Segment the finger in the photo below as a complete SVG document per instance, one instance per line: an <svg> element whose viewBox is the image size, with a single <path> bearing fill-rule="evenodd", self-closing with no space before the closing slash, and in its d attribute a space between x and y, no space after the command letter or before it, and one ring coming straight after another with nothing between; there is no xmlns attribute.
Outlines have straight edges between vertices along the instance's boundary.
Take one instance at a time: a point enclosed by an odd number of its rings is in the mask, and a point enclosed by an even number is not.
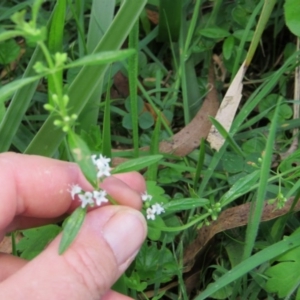
<svg viewBox="0 0 300 300"><path fill-rule="evenodd" d="M60 236L55 239L44 252L0 284L0 292L2 299L31 299L32 295L37 299L45 299L46 294L48 299L99 299L109 290L111 286L124 271L129 266L146 236L146 226L144 217L137 211L130 208L109 205L92 211L88 213L84 224L75 240L68 250L61 257L57 254ZM18 286L17 290L13 287Z"/></svg>
<svg viewBox="0 0 300 300"><path fill-rule="evenodd" d="M125 173L115 174L113 175L114 177L119 179L126 183L130 188L134 190L140 194L144 193L146 190L146 186L145 181L143 177L140 173L136 172L131 172L129 173Z"/></svg>
<svg viewBox="0 0 300 300"><path fill-rule="evenodd" d="M0 239L5 231L10 231L19 228L26 228L29 226L37 226L45 224L69 211L71 207L75 208L70 196L69 189L71 184L79 184L84 190L91 190L91 186L84 177L76 164L64 162L37 156L22 155L13 153L0 154L0 180L1 184L0 195L0 228L3 229L0 233ZM145 186L144 181L138 173L117 175L120 180L124 179L130 187L134 186L137 191L143 190ZM129 206L139 207L138 201L136 197L127 197L123 203ZM31 224L26 226L27 222Z"/></svg>
<svg viewBox="0 0 300 300"><path fill-rule="evenodd" d="M18 271L24 266L26 265L27 261L18 257L13 256L8 254L0 253L0 282L4 281L6 279L13 274Z"/></svg>
<svg viewBox="0 0 300 300"><path fill-rule="evenodd" d="M140 193L139 193L124 182L117 178L113 176L112 176L105 179L101 186L104 190L120 204L123 205L130 206L136 209L141 209L142 203ZM130 178L130 175L126 177Z"/></svg>
<svg viewBox="0 0 300 300"><path fill-rule="evenodd" d="M0 154L0 180L1 184L0 195L0 229L4 228L10 224L14 217L20 215L41 218L52 218L57 217L66 212L71 203L71 198L68 189L69 184L78 182L85 188L91 187L81 174L79 168L75 164L58 161L37 156L30 156L11 153Z"/></svg>
<svg viewBox="0 0 300 300"><path fill-rule="evenodd" d="M102 300L133 300L133 299L127 296L121 294L111 290L107 292L101 299Z"/></svg>

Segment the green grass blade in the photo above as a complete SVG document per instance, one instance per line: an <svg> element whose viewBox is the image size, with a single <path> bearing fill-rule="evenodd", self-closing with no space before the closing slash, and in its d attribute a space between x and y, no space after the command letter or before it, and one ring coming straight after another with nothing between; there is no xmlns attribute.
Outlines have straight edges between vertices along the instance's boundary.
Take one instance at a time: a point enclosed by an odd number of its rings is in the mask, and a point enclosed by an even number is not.
<svg viewBox="0 0 300 300"><path fill-rule="evenodd" d="M150 166L152 164L157 163L164 157L161 155L153 155L149 156L146 156L129 160L122 163L113 169L111 173L114 174L128 172L134 171L138 171L145 168Z"/></svg>
<svg viewBox="0 0 300 300"><path fill-rule="evenodd" d="M113 20L115 5L115 0L93 0L91 11L91 15L87 37L87 53L92 53L103 36L108 29ZM99 112L99 103L100 103L103 86L103 81L101 81L98 86L92 94L88 100L86 105L79 116L78 121L80 129L89 132L90 126L94 126L97 124Z"/></svg>
<svg viewBox="0 0 300 300"><path fill-rule="evenodd" d="M41 79L42 76L34 76L26 78L16 80L9 83L5 85L1 88L0 101L1 104L8 100L15 92L15 91L24 87L25 87L31 83L36 82L40 79Z"/></svg>
<svg viewBox="0 0 300 300"><path fill-rule="evenodd" d="M237 52L236 58L234 62L233 70L231 78L231 82L233 80L239 68L239 66L241 59L245 46L247 38L251 29L252 28L254 23L256 23L256 18L263 5L264 0L261 0L257 5L253 11L250 18L244 31L244 34L242 38L238 47Z"/></svg>
<svg viewBox="0 0 300 300"><path fill-rule="evenodd" d="M96 48L94 52L111 51L119 49L123 43L137 19L146 2L145 0L126 0L123 4L113 22L104 36ZM68 94L70 98L69 107L70 114L79 114L82 110L86 103L101 81L104 74L107 69L107 64L102 66L85 66L82 69L69 87ZM55 119L55 115L51 114L26 150L26 153L43 155L46 156L52 156L65 136L65 133L56 129L53 123Z"/></svg>
<svg viewBox="0 0 300 300"><path fill-rule="evenodd" d="M266 25L269 19L277 0L265 0L263 8L255 31L254 36L252 40L245 60L246 60L245 67L249 66L251 62L262 35Z"/></svg>
<svg viewBox="0 0 300 300"><path fill-rule="evenodd" d="M260 180L257 195L256 203L252 203L252 208L250 213L249 220L246 233L246 238L243 259L246 259L250 256L253 249L259 226L262 214L265 199L267 188L267 184L270 173L271 162L272 162L273 147L276 135L277 120L279 112L280 106L281 101L279 100L273 117L268 138L266 147L262 162L260 176Z"/></svg>
<svg viewBox="0 0 300 300"><path fill-rule="evenodd" d="M74 18L76 21L77 29L78 33L77 34L78 38L77 38L79 49L79 56L81 57L85 55L83 54L87 54L87 49L85 41L86 39L84 28L84 17L85 19L84 12L84 7L85 1L79 0L74 0L74 4L70 1L69 0L70 6L73 10L73 14Z"/></svg>
<svg viewBox="0 0 300 300"><path fill-rule="evenodd" d="M137 20L129 36L129 47L136 50L135 54L129 58L128 65L129 88L130 90L130 109L131 107L130 113L132 124L133 146L134 150L133 151L134 157L139 157L139 130L138 125L139 127L138 121L139 117L138 104L137 88L138 74L138 44L139 28L139 24Z"/></svg>

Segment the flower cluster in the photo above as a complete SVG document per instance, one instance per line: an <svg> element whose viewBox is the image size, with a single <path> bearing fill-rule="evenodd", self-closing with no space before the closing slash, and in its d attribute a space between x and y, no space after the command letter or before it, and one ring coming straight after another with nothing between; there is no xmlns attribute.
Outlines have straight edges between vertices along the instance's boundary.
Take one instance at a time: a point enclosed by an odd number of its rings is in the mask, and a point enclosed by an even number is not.
<svg viewBox="0 0 300 300"><path fill-rule="evenodd" d="M156 203L151 206L150 205L150 201L152 200L152 196L146 192L141 195L143 201L144 201L146 209L147 219L155 220L155 216L165 212L165 211L162 205L158 203Z"/></svg>
<svg viewBox="0 0 300 300"><path fill-rule="evenodd" d="M74 183L69 191L73 200L74 200L76 195L77 195L81 203L81 207L84 208L88 206L88 205L92 207L96 205L99 206L103 203L104 203L108 202L107 195L106 191L102 190L95 190L91 192L87 191L84 191L79 185L75 184ZM102 180L104 176L105 177L112 175L110 173L110 169L109 165L110 159L105 157L100 154L98 159L97 155L92 155L92 157L91 158L94 164L97 169L97 178Z"/></svg>

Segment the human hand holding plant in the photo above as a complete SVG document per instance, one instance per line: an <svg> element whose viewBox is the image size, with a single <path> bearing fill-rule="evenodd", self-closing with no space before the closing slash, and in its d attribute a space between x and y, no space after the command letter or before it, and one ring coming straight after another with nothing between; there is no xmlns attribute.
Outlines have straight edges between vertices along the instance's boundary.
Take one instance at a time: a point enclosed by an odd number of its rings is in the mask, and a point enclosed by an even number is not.
<svg viewBox="0 0 300 300"><path fill-rule="evenodd" d="M136 172L115 175L105 179L101 185L104 190L121 205L106 205L89 211L76 238L63 255L57 255L61 234L56 238L40 255L30 262L8 255L0 254L0 293L4 299L33 299L42 297L44 299L100 299L128 299L128 298L110 290L111 286L130 264L146 236L146 227L144 219L136 209L140 209L142 205L141 193L145 192L145 183L143 177ZM6 233L17 229L24 229L54 222L62 219L66 213L70 213L80 204L78 200L72 201L71 195L68 190L71 184L77 184L85 190L92 190L91 186L84 177L77 165L36 156L27 156L10 153L0 154L0 180L1 184L0 197L0 238L3 238Z"/></svg>

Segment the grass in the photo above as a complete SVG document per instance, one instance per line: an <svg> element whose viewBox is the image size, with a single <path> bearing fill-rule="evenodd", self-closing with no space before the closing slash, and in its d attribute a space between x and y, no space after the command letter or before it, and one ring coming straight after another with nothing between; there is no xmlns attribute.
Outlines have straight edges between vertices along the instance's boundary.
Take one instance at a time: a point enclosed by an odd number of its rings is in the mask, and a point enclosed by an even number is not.
<svg viewBox="0 0 300 300"><path fill-rule="evenodd" d="M294 8L292 1L243 1L235 2L190 0L168 1L66 1L36 3L31 11L27 1L6 1L0 5L0 64L1 68L0 115L0 152L10 151L54 157L63 160L72 160L72 149L79 145L87 153L102 153L112 156L116 172L137 169L141 170L147 182L147 190L154 200L165 207L165 213L148 222L148 237L135 261L124 275L119 285L127 295L139 299L299 299L297 272L299 241L299 163L298 133L299 119L293 117L300 97L292 88L300 86L297 80L299 50L297 46L299 21L292 12ZM229 129L217 118L217 107L230 86L237 82L243 84L241 99L229 101L239 101ZM16 245L16 254L29 259L34 255L25 249L41 248L33 238ZM224 142L218 151L205 138L212 123L219 134L210 134L213 138ZM52 123L65 115L78 115L77 123L62 123L59 128ZM16 18L14 28L10 16L26 8L26 21ZM88 179L94 184L90 165L78 161ZM289 276L295 278L286 292L286 261L290 261ZM37 35L24 31L24 23L29 19ZM245 74L241 81L235 74L245 61ZM58 106L60 115L50 109L44 110L45 103ZM68 60L53 55L57 52L67 53ZM58 232L57 227L53 227L53 234L49 234L49 241ZM64 93L69 97L68 105L62 103ZM135 50L115 52L122 48ZM79 211L80 221L85 216Z"/></svg>

